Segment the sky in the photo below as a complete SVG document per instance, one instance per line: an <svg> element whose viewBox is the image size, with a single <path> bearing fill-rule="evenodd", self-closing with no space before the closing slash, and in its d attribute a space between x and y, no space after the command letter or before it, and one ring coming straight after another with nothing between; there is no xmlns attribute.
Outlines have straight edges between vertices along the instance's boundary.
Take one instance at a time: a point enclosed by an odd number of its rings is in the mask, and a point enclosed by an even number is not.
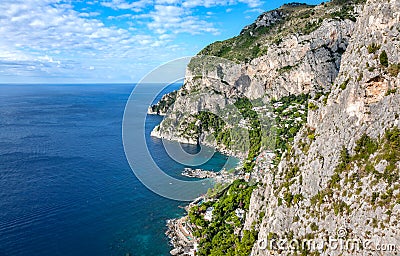
<svg viewBox="0 0 400 256"><path fill-rule="evenodd" d="M224 40L239 34L244 26L252 23L262 12L274 9L289 1L249 0L84 0L0 0L0 83L136 83L146 74L158 66L174 59L194 55L207 45L215 41ZM319 4L321 0L306 0L307 4Z"/></svg>

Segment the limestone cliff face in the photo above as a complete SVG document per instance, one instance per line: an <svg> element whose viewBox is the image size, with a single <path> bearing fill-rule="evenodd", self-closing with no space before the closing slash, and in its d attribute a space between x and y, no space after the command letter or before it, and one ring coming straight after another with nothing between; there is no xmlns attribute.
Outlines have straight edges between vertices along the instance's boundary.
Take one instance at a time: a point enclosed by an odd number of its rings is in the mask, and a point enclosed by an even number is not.
<svg viewBox="0 0 400 256"><path fill-rule="evenodd" d="M324 21L320 28L308 35L291 35L284 39L281 43L270 45L267 52L264 56L257 58L246 64L233 64L230 62L224 61L208 72L199 74L192 74L192 70L188 70L186 82L184 88L190 91L201 88L213 89L224 94L229 98L236 96L244 96L251 99L263 97L269 97L278 98L290 94L308 93L312 90L323 88L328 90L333 83L338 73L340 66L342 53L346 50L347 46L352 34L354 23L349 20L335 20L331 19Z"/></svg>
<svg viewBox="0 0 400 256"><path fill-rule="evenodd" d="M400 54L400 2L395 0L370 0L365 6L353 29L353 24L335 21L327 28L325 36L306 46L298 43L298 39L292 38L285 41L286 47L292 46L292 50L299 53L290 55L284 60L279 58L277 53L253 61L258 70L272 70L279 66L294 65L299 62L299 56L305 56L296 69L290 71L292 76L275 78L278 82L281 91L290 91L294 93L318 85L325 86L335 81L327 102L314 102L319 108L309 112L308 125L297 135L291 151L285 154L277 169L264 177L263 185L253 193L250 210L246 222L248 230L254 223L259 231L258 241L254 246L252 255L286 255L287 251L266 250L260 247L261 242L272 238L316 238L337 237L338 230L344 228L348 233L348 238L371 239L378 243L395 244L400 249L400 221L399 149L394 146L400 139L393 135L396 127L400 127L400 97L396 90L400 85L399 70ZM320 255L363 255L362 252L339 251L328 248ZM334 55L337 48L347 49L341 59L337 57L335 62L325 62L320 60ZM311 45L319 45L324 45L315 51L307 51ZM380 252L380 255L396 255L392 252ZM297 80L301 81L298 86L291 86ZM347 46L347 39L351 36L350 42ZM335 76L340 65L338 77Z"/></svg>
<svg viewBox="0 0 400 256"><path fill-rule="evenodd" d="M325 18L317 29L308 34L302 33L290 34L277 41L266 41L262 47L268 50L261 56L246 63L239 63L215 57L200 56L193 59L187 70L184 85L179 91L174 105L170 110L164 121L154 129L152 136L188 143L197 143L207 136L198 137L185 134L186 125L193 115L203 110L208 110L214 112L225 108L227 104L232 104L235 98L246 97L252 100L261 99L266 103L272 98L279 98L290 94L313 93L317 91L329 91L339 72L342 54L346 50L354 29L354 22L348 19L341 19ZM264 26L271 26L287 16L279 11L273 11L261 16L252 26L256 28ZM212 142L208 142L212 146L221 147ZM315 11L324 7L316 6ZM245 28L244 31L251 29Z"/></svg>

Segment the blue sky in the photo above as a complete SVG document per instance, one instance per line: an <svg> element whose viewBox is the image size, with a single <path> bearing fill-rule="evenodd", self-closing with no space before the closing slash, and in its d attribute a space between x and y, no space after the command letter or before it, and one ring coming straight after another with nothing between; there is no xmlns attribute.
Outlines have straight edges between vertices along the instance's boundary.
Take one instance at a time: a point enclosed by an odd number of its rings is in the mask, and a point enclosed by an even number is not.
<svg viewBox="0 0 400 256"><path fill-rule="evenodd" d="M50 0L0 0L0 83L131 83L139 81L144 75L161 64L180 57L194 55L205 46L217 40L223 40L237 35L244 26L253 22L261 12L276 8L289 1L235 0L142 0L135 1L125 0L78 0L74 1ZM305 3L316 4L323 2L318 0L309 0Z"/></svg>

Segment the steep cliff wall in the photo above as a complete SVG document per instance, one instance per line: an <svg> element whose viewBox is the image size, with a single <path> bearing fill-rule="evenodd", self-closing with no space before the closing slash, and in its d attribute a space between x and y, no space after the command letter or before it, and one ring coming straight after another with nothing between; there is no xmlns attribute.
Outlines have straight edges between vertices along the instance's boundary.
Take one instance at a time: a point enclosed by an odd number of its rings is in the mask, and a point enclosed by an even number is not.
<svg viewBox="0 0 400 256"><path fill-rule="evenodd" d="M297 5L286 5L277 10L265 13L259 17L255 23L245 28L238 37L222 42L218 42L205 48L198 57L193 59L188 68L184 84L177 94L176 101L163 122L153 130L152 135L158 137L188 143L195 143L202 142L221 149L230 150L215 141L203 139L208 137L207 132L199 133L187 132L189 123L196 123L200 128L201 122L196 122L194 115L205 110L215 113L233 103L239 98L245 97L252 100L259 100L265 102L292 94L296 95L306 93L329 92L339 72L342 54L346 49L353 32L355 19L361 7L356 5L349 7L332 3L317 6ZM252 57L247 59L243 55Z"/></svg>
<svg viewBox="0 0 400 256"><path fill-rule="evenodd" d="M307 126L297 135L293 146L285 155L276 170L266 175L262 186L253 193L246 225L248 229L255 223L259 233L258 240L253 249L252 255L286 255L288 251L273 248L265 249L262 242L275 238L298 239L325 238L329 237L338 238L338 232L347 232L346 238L366 240L371 239L377 244L395 244L400 250L400 185L399 181L400 151L399 117L400 111L400 97L397 90L400 85L399 75L400 1L372 0L367 2L362 13L355 26L350 42L341 60L340 71L327 101L315 101L313 111L309 111ZM320 251L320 255L366 255L359 252L334 249L327 247ZM394 252L386 251L378 255L395 255ZM366 251L371 254L377 251Z"/></svg>

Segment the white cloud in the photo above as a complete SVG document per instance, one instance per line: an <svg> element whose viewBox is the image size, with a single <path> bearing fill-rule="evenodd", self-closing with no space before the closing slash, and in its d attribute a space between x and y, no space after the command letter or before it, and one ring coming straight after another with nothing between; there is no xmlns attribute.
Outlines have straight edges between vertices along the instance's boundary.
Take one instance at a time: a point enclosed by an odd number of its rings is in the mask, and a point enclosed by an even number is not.
<svg viewBox="0 0 400 256"><path fill-rule="evenodd" d="M247 10L243 13L262 13L265 11L263 9L259 8L254 8L252 9Z"/></svg>
<svg viewBox="0 0 400 256"><path fill-rule="evenodd" d="M176 39L179 34L184 33L192 35L205 34L219 34L218 28L206 18L213 10L198 14L196 7L228 6L240 3L250 6L257 6L261 2L257 0L231 0L227 1L205 0L140 0L136 1L124 0L96 0L86 1L87 6L78 10L74 9L72 0L0 0L0 79L6 76L37 77L61 77L72 78L79 75L82 79L96 79L103 82L108 77L115 78L124 74L127 80L134 74L147 71L158 64L183 55L187 55L196 50L192 46L184 48ZM114 9L108 17L102 12L108 8ZM114 24L125 24L118 27Z"/></svg>
<svg viewBox="0 0 400 256"><path fill-rule="evenodd" d="M158 34L173 33L171 34L188 33L193 35L196 34L207 33L218 34L219 32L212 23L207 22L192 14L191 10L182 6L170 5L155 5L154 10L147 15L140 15L136 16L137 19L144 18L150 18L150 20L147 24L148 28L155 33Z"/></svg>
<svg viewBox="0 0 400 256"><path fill-rule="evenodd" d="M263 3L263 1L259 0L239 0L239 2L247 4L249 7L253 8L261 6Z"/></svg>
<svg viewBox="0 0 400 256"><path fill-rule="evenodd" d="M78 14L80 15L78 16L83 17L96 17L100 15L100 13L98 12L83 12Z"/></svg>
<svg viewBox="0 0 400 256"><path fill-rule="evenodd" d="M132 19L138 20L145 19L151 19L147 23L147 27L155 33L157 34L174 33L172 34L187 33L192 34L211 33L215 35L219 34L219 30L211 23L201 19L199 16L192 14L192 9L199 7L205 7L209 8L217 6L231 6L240 3L247 4L249 7L254 8L262 4L262 0L177 0L154 0L154 5L152 5L152 11L148 13L143 13L132 15ZM132 2L128 2L125 0L110 0L106 2L101 2L102 5L109 7L115 10L120 9L139 9L147 6L153 1L149 0L143 0ZM121 16L110 16L109 19L127 18L126 14ZM208 18L213 12L207 12L204 18ZM229 8L226 12L229 12L233 9Z"/></svg>
<svg viewBox="0 0 400 256"><path fill-rule="evenodd" d="M138 12L142 11L146 6L153 3L153 1L151 0L142 0L131 2L130 3L124 0L108 0L110 1L105 1L101 2L101 4L102 6L111 8L115 10L120 10L120 9L124 10L128 9Z"/></svg>
<svg viewBox="0 0 400 256"><path fill-rule="evenodd" d="M158 4L177 4L181 2L180 0L156 0L155 3Z"/></svg>
<svg viewBox="0 0 400 256"><path fill-rule="evenodd" d="M183 6L191 8L201 6L209 8L211 7L218 6L223 6L234 5L239 3L243 3L248 5L250 7L256 7L262 5L263 1L259 0L187 0L183 2Z"/></svg>
<svg viewBox="0 0 400 256"><path fill-rule="evenodd" d="M130 14L121 14L123 15L112 16L108 16L107 19L110 20L119 20L127 18L130 18L134 15Z"/></svg>
<svg viewBox="0 0 400 256"><path fill-rule="evenodd" d="M67 75L71 73L81 74L80 67L94 66L98 70L102 69L97 66L112 59L120 61L114 64L118 66L124 65L123 58L128 58L128 61L135 62L136 58L148 53L151 45L162 45L164 41L154 36L145 34L132 34L131 31L115 27L108 27L100 20L91 18L76 11L69 5L60 5L58 0L38 0L14 1L2 0L0 7L0 60L0 68L2 72L16 75L47 76ZM155 54L147 58L159 59L159 55ZM106 70L105 75L114 71ZM104 71L110 67L102 67ZM99 76L103 75L101 71L98 72Z"/></svg>

